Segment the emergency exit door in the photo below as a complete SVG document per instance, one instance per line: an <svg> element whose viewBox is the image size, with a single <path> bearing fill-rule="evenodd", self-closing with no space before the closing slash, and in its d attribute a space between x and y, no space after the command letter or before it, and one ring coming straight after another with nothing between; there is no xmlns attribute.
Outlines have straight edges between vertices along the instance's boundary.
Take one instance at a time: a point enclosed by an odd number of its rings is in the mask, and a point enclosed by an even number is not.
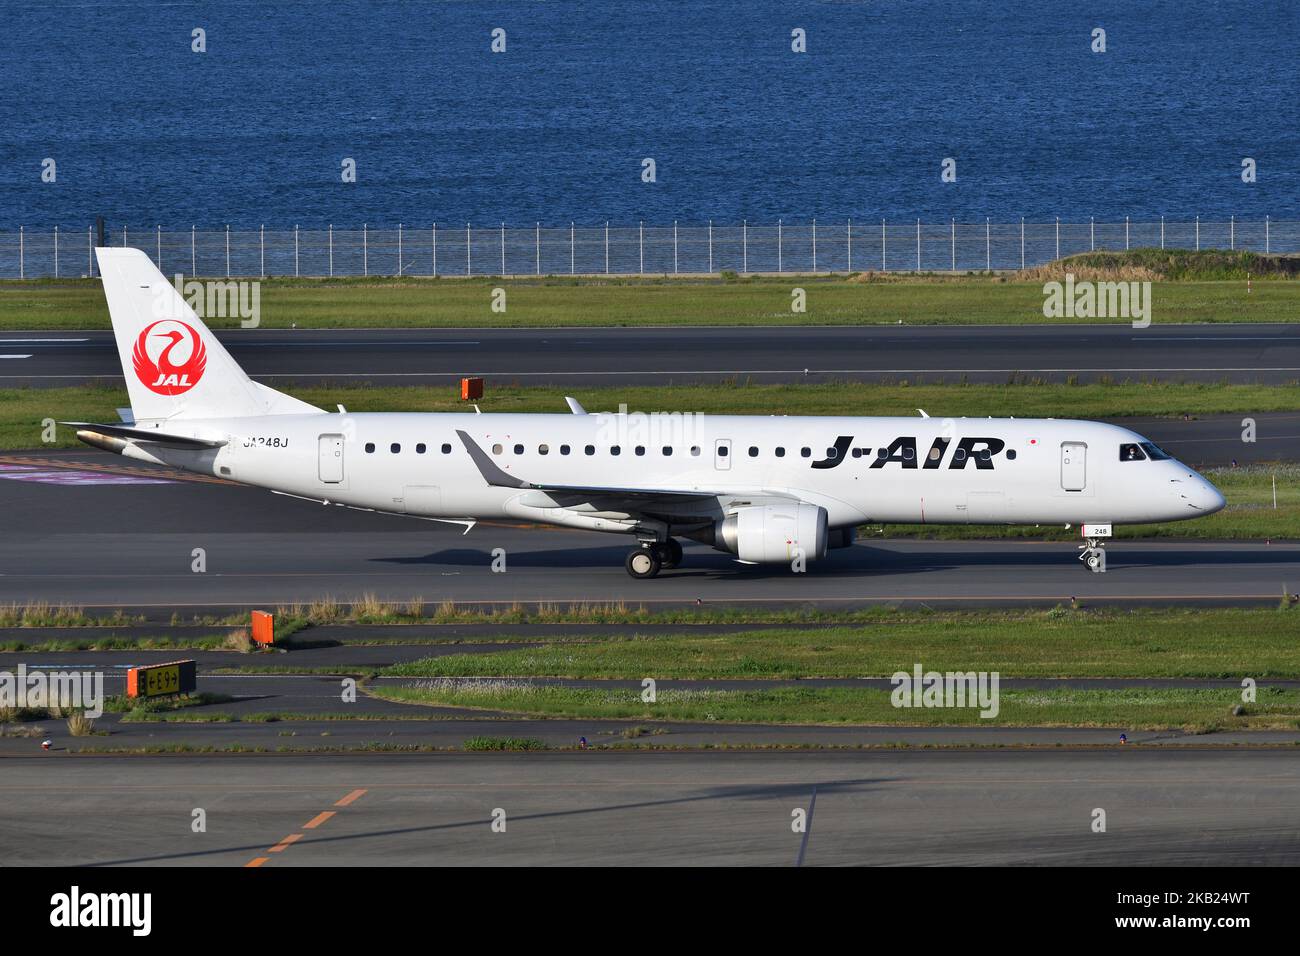
<svg viewBox="0 0 1300 956"><path fill-rule="evenodd" d="M318 452L319 458L319 478L324 483L341 483L344 479L344 462L343 455L344 439L342 435L320 435L319 440Z"/></svg>
<svg viewBox="0 0 1300 956"><path fill-rule="evenodd" d="M1063 442L1061 446L1061 484L1064 491L1083 491L1086 487L1086 444L1074 442Z"/></svg>

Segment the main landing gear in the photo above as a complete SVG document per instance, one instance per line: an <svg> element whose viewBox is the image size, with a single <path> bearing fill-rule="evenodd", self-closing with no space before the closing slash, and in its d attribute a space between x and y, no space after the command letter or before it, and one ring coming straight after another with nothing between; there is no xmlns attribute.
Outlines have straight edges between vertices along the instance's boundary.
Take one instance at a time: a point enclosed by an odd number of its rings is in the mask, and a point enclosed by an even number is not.
<svg viewBox="0 0 1300 956"><path fill-rule="evenodd" d="M671 569L677 567L682 561L683 553L681 544L670 538L663 542L644 542L638 547L629 552L625 564L628 573L634 578L643 579L655 577L663 569Z"/></svg>

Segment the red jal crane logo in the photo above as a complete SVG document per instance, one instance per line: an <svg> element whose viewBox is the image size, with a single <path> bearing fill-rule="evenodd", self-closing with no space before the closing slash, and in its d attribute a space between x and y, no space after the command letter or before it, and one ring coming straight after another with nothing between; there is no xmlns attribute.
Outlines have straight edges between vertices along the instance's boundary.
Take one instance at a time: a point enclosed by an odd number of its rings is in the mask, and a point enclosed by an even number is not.
<svg viewBox="0 0 1300 956"><path fill-rule="evenodd" d="M206 349L198 333L186 323L173 319L164 319L149 325L138 336L133 351L133 364L136 375L145 386L155 393L170 396L182 394L198 384L206 365ZM179 356L189 354L180 363L173 358L173 352L188 339L187 347L180 348Z"/></svg>

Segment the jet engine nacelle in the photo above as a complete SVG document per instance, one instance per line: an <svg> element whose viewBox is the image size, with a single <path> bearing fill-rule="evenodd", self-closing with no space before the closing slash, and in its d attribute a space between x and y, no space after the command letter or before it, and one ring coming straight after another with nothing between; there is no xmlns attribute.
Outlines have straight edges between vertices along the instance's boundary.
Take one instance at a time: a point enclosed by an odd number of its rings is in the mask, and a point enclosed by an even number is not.
<svg viewBox="0 0 1300 956"><path fill-rule="evenodd" d="M812 561L824 557L828 546L828 515L825 508L807 503L793 503L788 504L744 506L729 514L719 523L715 537L715 548L733 553L742 561L757 563L790 563L801 550L805 560Z"/></svg>

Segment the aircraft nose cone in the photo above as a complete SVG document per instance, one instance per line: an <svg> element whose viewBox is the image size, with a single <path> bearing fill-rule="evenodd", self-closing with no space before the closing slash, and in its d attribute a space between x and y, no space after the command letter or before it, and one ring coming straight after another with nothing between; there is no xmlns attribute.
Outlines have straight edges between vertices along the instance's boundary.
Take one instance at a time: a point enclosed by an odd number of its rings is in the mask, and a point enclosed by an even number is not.
<svg viewBox="0 0 1300 956"><path fill-rule="evenodd" d="M1202 479L1201 501L1200 505L1206 514L1216 513L1226 506L1226 500L1219 490L1209 481Z"/></svg>

